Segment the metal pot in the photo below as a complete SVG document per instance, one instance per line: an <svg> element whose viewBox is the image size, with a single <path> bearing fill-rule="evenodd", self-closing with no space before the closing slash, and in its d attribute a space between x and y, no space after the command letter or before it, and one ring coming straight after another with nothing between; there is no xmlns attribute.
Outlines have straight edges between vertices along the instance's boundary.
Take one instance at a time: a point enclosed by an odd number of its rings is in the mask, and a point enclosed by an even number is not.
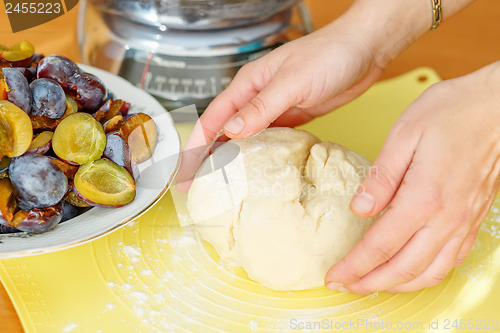
<svg viewBox="0 0 500 333"><path fill-rule="evenodd" d="M79 27L79 38L83 62L98 67L119 75L156 97L167 109L171 110L186 105L195 104L201 112L214 97L224 89L243 65L260 57L290 40L288 33L297 27L291 25L292 7L279 11L266 19L252 24L234 26L221 29L195 30L170 28L162 24L152 24L153 20L146 24L130 19L127 13L112 10L108 7L104 11L101 6L104 0L84 0L80 6ZM307 9L301 2L297 4L303 26L297 26L304 34L311 30ZM141 3L151 3L151 1L123 1L105 0L116 4L135 3L136 7ZM143 18L147 16L137 14L136 18ZM196 2L210 3L202 0ZM266 3L254 0L255 3Z"/></svg>
<svg viewBox="0 0 500 333"><path fill-rule="evenodd" d="M158 26L163 25L168 28L188 30L207 30L234 27L264 21L279 12L291 7L299 1L295 0L88 0L99 10L105 13L119 15L139 23Z"/></svg>

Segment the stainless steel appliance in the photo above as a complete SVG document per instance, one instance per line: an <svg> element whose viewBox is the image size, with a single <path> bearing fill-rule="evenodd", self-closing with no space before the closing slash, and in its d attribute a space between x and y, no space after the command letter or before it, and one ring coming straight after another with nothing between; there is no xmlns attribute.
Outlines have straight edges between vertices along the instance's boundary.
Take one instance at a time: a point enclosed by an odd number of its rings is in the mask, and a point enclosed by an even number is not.
<svg viewBox="0 0 500 333"><path fill-rule="evenodd" d="M110 71L123 77L152 94L168 109L194 104L201 112L213 98L227 86L239 68L248 62L256 59L289 40L289 32L298 26L292 24L292 10L298 10L301 22L298 27L303 33L309 33L312 29L307 9L303 3L294 0L126 0L88 0L81 3L79 21L79 38L84 62Z"/></svg>

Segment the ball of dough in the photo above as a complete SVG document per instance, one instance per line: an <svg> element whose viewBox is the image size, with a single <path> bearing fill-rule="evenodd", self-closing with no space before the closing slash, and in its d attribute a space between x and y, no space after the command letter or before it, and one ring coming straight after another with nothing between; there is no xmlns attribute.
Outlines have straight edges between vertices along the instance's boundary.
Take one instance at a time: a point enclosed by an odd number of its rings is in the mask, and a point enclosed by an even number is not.
<svg viewBox="0 0 500 333"><path fill-rule="evenodd" d="M374 220L356 217L349 209L350 200L368 170L371 163L361 156L337 144L324 142L307 132L288 128L270 128L248 139L231 140L221 146L203 163L188 193L188 210L203 239L212 244L224 262L243 267L250 278L269 288L277 290L303 290L324 285L324 277L328 269L343 257L357 243Z"/></svg>

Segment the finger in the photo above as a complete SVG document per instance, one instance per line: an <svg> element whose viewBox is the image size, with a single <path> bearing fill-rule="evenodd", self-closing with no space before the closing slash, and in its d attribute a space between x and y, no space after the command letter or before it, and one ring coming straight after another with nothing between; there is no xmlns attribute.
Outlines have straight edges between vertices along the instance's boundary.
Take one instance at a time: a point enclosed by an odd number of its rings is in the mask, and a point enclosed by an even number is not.
<svg viewBox="0 0 500 333"><path fill-rule="evenodd" d="M302 99L302 95L300 85L294 77L289 75L289 71L280 70L266 86L248 103L239 110L236 115L229 120L224 126L224 130L227 136L234 138L244 138L255 134L266 128L283 113L293 106L297 105Z"/></svg>
<svg viewBox="0 0 500 333"><path fill-rule="evenodd" d="M218 141L212 145L206 145L198 147L190 145L189 141L183 149L182 153L181 164L178 172L176 176L175 183L176 189L184 193L188 191L197 172L199 167L208 155L214 151L218 146L229 139L224 136L216 140Z"/></svg>
<svg viewBox="0 0 500 333"><path fill-rule="evenodd" d="M282 114L275 120L271 124L270 126L279 127L295 127L306 123L314 119L316 115L308 111L309 110L297 107L292 107L286 111Z"/></svg>
<svg viewBox="0 0 500 333"><path fill-rule="evenodd" d="M475 218L475 223L472 229L465 240L456 259L455 266L460 266L465 260L468 254L474 245L480 228L481 224L487 216L496 197L497 191L495 186L495 190L490 192L487 199L483 201L482 208L478 212Z"/></svg>
<svg viewBox="0 0 500 333"><path fill-rule="evenodd" d="M189 138L182 151L181 162L176 178L176 188L182 192L187 192L199 167L210 151L209 150L209 142L206 141L206 137L211 138L215 138L218 133L208 133L208 131L203 131L201 123L198 119Z"/></svg>
<svg viewBox="0 0 500 333"><path fill-rule="evenodd" d="M358 97L368 89L380 76L383 72L383 69L375 66L368 74L367 76L350 88L336 96L318 104L310 107L292 107L277 118L272 124L272 126L284 126L293 127L301 125L309 121L318 116L334 110Z"/></svg>
<svg viewBox="0 0 500 333"><path fill-rule="evenodd" d="M462 264L465 260L468 254L472 248L475 242L479 229L479 225L478 227L471 231L471 232L467 237L462 245L457 257L455 261L455 265L453 266L458 266Z"/></svg>
<svg viewBox="0 0 500 333"><path fill-rule="evenodd" d="M310 107L293 107L288 110L277 118L272 124L272 126L284 126L293 127L301 125L311 120L316 117L334 110L343 105L344 105L358 97L366 91L380 76L383 72L383 68L378 67L374 67L363 79L345 91L325 101Z"/></svg>
<svg viewBox="0 0 500 333"><path fill-rule="evenodd" d="M369 294L387 289L410 282L422 274L446 243L447 235L443 235L442 227L438 225L434 227L425 227L419 230L401 250L393 257L388 261L379 266L354 283L343 286L354 293L361 294ZM458 249L461 243L457 244Z"/></svg>
<svg viewBox="0 0 500 333"><path fill-rule="evenodd" d="M464 244L462 236L457 235L448 241L430 264L420 275L410 282L393 287L386 290L388 292L395 293L406 292L410 292L437 285L445 278L454 265L462 244Z"/></svg>
<svg viewBox="0 0 500 333"><path fill-rule="evenodd" d="M392 205L368 230L361 241L341 260L332 267L326 274L325 281L327 285L329 289L335 289L342 284L350 284L357 281L378 266L384 263L393 257L411 238L423 225L428 219L429 212L424 209L418 209L424 205L424 203L418 204L418 202L423 202L425 199L418 199L417 193L423 196L425 192L415 192L406 185L404 183L400 188L399 192ZM336 284L329 285L332 282Z"/></svg>
<svg viewBox="0 0 500 333"><path fill-rule="evenodd" d="M359 189L354 196L351 202L351 209L353 213L361 217L371 217L377 215L387 206L394 196L410 164L415 151L418 140L413 137L406 134L391 131L380 153L362 183Z"/></svg>
<svg viewBox="0 0 500 333"><path fill-rule="evenodd" d="M262 72L272 72L272 69L267 68L267 64L257 60L242 67L238 72L228 87L213 100L201 116L199 120L200 126L194 131L200 131L204 134L204 138L197 132L198 145L203 144L210 143L222 129L224 124L241 108L253 99L260 91L271 79L271 73L268 75L258 75Z"/></svg>
<svg viewBox="0 0 500 333"><path fill-rule="evenodd" d="M256 66L250 66L248 67L243 67L236 75L230 85L213 100L206 109L200 118L203 130L208 132L206 136L207 141L211 140L210 134L219 132L227 121L241 108L256 96L260 91L259 87L264 86L267 82L261 81L262 77L252 75L253 72L257 72L258 68L251 70Z"/></svg>
<svg viewBox="0 0 500 333"><path fill-rule="evenodd" d="M183 149L183 154L181 164L176 178L177 182L176 188L182 192L187 192L194 176L199 167L208 153L208 146L219 136L223 135L222 128L229 118L254 97L259 92L259 88L265 85L266 76L256 74L262 71L266 72L266 65L256 61L243 67L237 74L229 86L213 100L196 123L192 132L186 144Z"/></svg>

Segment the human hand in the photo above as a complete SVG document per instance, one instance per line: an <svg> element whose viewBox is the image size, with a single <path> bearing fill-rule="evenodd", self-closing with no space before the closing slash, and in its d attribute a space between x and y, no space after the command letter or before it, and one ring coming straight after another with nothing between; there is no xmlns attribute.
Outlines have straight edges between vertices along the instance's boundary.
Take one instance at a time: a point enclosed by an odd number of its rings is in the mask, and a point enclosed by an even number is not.
<svg viewBox="0 0 500 333"><path fill-rule="evenodd" d="M265 56L244 66L238 73L228 88L213 101L201 116L184 148L181 166L177 176L177 190L187 191L195 174L208 151L207 146L220 137L220 142L229 138L244 138L255 134L269 126L297 126L334 109L358 97L375 82L390 61L430 28L430 3L423 1L356 0L348 11L329 25L311 34L281 46ZM446 5L446 12L451 15L471 0L460 0Z"/></svg>
<svg viewBox="0 0 500 333"><path fill-rule="evenodd" d="M481 223L487 214L498 191L500 182L500 61L466 76L439 83L431 87L409 106L392 128L383 147L370 172L351 203L353 213L363 217L375 216L389 205L389 207L367 232L362 240L339 262L326 273L325 282L328 288L367 294L379 291L398 292L409 292L439 284L453 267L461 264L472 247Z"/></svg>
<svg viewBox="0 0 500 333"><path fill-rule="evenodd" d="M381 65L376 63L373 41L361 23L348 13L326 27L306 36L281 46L263 57L244 66L237 74L231 83L208 107L200 118L183 152L183 160L177 179L178 183L177 188L186 191L203 158L200 154L207 150L198 147L206 147L219 135L225 134L228 138L244 138L255 134L272 124L276 126L296 126L332 110L356 98L375 82L383 70Z"/></svg>
<svg viewBox="0 0 500 333"><path fill-rule="evenodd" d="M276 126L297 126L326 113L356 98L375 82L384 69L375 62L371 42L359 31L352 27L352 23L341 19L332 24L309 35L284 45L265 56L244 66L238 73L228 88L217 97L204 113L201 120L204 126L214 132L223 129L225 135L230 138L245 138L256 134L272 124Z"/></svg>

